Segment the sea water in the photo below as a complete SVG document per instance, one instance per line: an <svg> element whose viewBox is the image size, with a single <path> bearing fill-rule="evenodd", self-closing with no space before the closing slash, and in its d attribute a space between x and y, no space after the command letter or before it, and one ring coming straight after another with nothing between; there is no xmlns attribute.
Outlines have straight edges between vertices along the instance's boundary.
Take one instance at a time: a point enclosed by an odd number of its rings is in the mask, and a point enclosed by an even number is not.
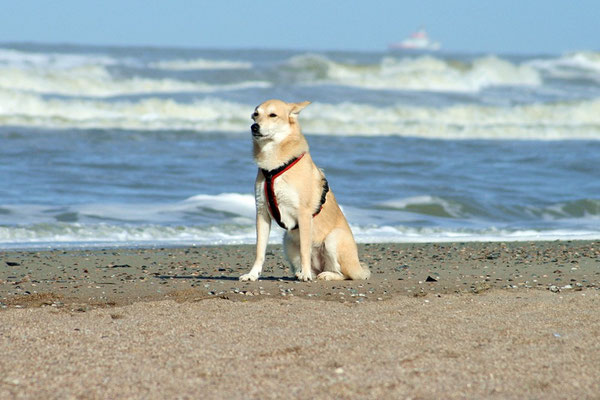
<svg viewBox="0 0 600 400"><path fill-rule="evenodd" d="M313 102L299 117L317 166L323 168L359 242L389 242L552 239L600 239L600 53L583 51L560 55L426 54L291 51L283 50L210 50L173 48L105 47L23 44L1 44L0 49L0 248L21 248L251 243L255 241L253 182L257 172L251 156L250 116L256 105L269 98ZM274 223L270 239L277 243L283 232Z"/></svg>

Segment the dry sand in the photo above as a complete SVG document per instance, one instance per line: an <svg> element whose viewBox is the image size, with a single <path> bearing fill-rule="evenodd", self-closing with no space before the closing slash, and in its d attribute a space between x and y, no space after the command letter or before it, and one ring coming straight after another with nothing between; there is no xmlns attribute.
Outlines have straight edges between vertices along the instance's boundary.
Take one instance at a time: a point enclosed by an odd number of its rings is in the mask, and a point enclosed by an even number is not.
<svg viewBox="0 0 600 400"><path fill-rule="evenodd" d="M301 283L289 279L288 270L281 267L281 247L270 247L263 281L242 284L235 279L252 263L253 249L248 246L148 249L113 249L86 251L0 252L0 398L574 398L600 398L600 242L534 242L530 243L376 244L361 246L361 259L372 268L373 278L366 282L323 282Z"/></svg>

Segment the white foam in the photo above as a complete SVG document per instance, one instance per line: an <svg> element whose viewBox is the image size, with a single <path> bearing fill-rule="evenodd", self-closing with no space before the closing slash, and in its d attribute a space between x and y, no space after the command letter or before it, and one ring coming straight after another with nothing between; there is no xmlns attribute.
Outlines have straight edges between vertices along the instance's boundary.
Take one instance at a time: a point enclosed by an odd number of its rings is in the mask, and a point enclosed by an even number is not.
<svg viewBox="0 0 600 400"><path fill-rule="evenodd" d="M567 79L579 79L584 78L600 82L600 52L581 51L567 54L558 58L532 60L526 63L526 64L543 72L554 78Z"/></svg>
<svg viewBox="0 0 600 400"><path fill-rule="evenodd" d="M62 69L66 70L86 66L109 66L119 64L133 64L134 60L127 58L122 58L118 60L112 57L101 54L76 54L49 52L50 53L29 52L0 48L0 66L7 67L29 69Z"/></svg>
<svg viewBox="0 0 600 400"><path fill-rule="evenodd" d="M30 247L45 243L55 246L62 244L84 243L125 244L151 244L160 243L183 244L218 244L251 243L254 239L255 234L253 229L249 227L245 229L238 228L227 231L222 227L205 227L176 225L172 226L153 225L149 224L138 225L85 224L75 223L50 224L12 227L0 226L0 247Z"/></svg>
<svg viewBox="0 0 600 400"><path fill-rule="evenodd" d="M421 196L416 196L400 199L386 201L379 203L379 206L390 209L411 212L412 208L425 205L432 206L439 206L442 211L449 216L456 218L463 216L460 204L452 203L436 196L423 195Z"/></svg>
<svg viewBox="0 0 600 400"><path fill-rule="evenodd" d="M206 210L206 212L215 211L225 212L230 215L229 221L234 223L253 224L255 215L254 196L250 194L224 193L214 195L200 194L181 201L169 203L112 203L82 204L59 208L51 206L33 204L5 205L0 206L7 213L2 215L2 223L11 225L34 224L52 224L56 222L56 215L65 213L76 214L79 220L83 220L87 222L95 220L108 220L126 223L149 223L153 224L166 223L177 223L184 219L189 221L190 217L184 217Z"/></svg>
<svg viewBox="0 0 600 400"><path fill-rule="evenodd" d="M511 230L490 228L477 230L473 229L422 228L402 227L392 226L364 227L352 225L352 229L357 242L362 243L415 243L438 242L465 242L530 241L577 240L600 240L600 231L586 230L573 230L555 229L549 230L517 229Z"/></svg>
<svg viewBox="0 0 600 400"><path fill-rule="evenodd" d="M224 193L215 195L196 195L179 202L159 204L123 204L107 203L75 205L61 208L39 205L3 205L2 225L0 225L0 247L35 247L42 243L55 245L80 243L137 244L167 243L174 244L189 244L250 243L255 240L254 215L254 196L249 194ZM200 223L205 220L202 216L194 218L196 213L214 215L215 211L226 212L226 216L220 215L221 222L217 225ZM76 215L78 222L57 222L57 217L66 213ZM273 237L280 239L282 234L275 231ZM181 221L190 221L183 225Z"/></svg>
<svg viewBox="0 0 600 400"><path fill-rule="evenodd" d="M188 70L218 70L241 69L252 69L252 63L248 62L225 60L215 60L200 58L189 60L181 59L160 61L148 64L150 67L159 69L179 71Z"/></svg>
<svg viewBox="0 0 600 400"><path fill-rule="evenodd" d="M38 224L24 226L0 226L0 248L70 247L162 245L205 245L228 244L255 244L255 230L252 224L241 226L214 225L210 226L177 225L171 226L149 224L131 225L64 223ZM505 241L596 240L600 239L600 231L570 230L511 230L490 228L481 230L434 228L419 228L388 226L361 226L353 225L352 229L357 243L404 243ZM283 230L275 228L271 232L269 242L273 244L281 243Z"/></svg>
<svg viewBox="0 0 600 400"><path fill-rule="evenodd" d="M55 128L82 128L152 130L187 130L210 131L248 131L248 124L251 107L239 104L217 100L202 100L186 104L178 103L170 99L147 98L136 102L127 101L109 102L97 100L69 99L45 99L37 95L5 91L0 90L0 125L13 125Z"/></svg>
<svg viewBox="0 0 600 400"><path fill-rule="evenodd" d="M255 215L255 201L254 196L249 194L227 193L216 195L211 195L201 194L193 196L185 200L182 204L188 206L209 208L215 210L233 213L246 218L253 219Z"/></svg>
<svg viewBox="0 0 600 400"><path fill-rule="evenodd" d="M61 208L41 205L2 205L2 224L0 228L0 248L35 247L47 244L53 247L77 244L93 245L143 245L166 244L174 245L255 243L254 198L252 194L223 193L214 195L199 194L177 202L158 204L112 204L108 203L76 205ZM507 225L471 219L456 223L451 219L418 215L408 212L411 205L447 204L446 212L454 210L455 206L440 198L425 195L393 200L378 205L394 208L390 210L344 207L345 214L352 223L352 229L357 241L362 243L385 242L445 242L470 241L572 240L600 240L600 231L590 217L597 219L596 208L597 202L584 200L573 202L570 207L578 207L575 213L565 213L563 203L545 207L550 210L558 207L562 214L553 216L549 229L512 228ZM283 231L274 225L269 239L270 243L281 243ZM76 216L77 222L60 222L59 217L66 214ZM414 227L415 220L422 221L424 216L432 226Z"/></svg>
<svg viewBox="0 0 600 400"><path fill-rule="evenodd" d="M520 65L492 56L477 59L470 64L443 60L429 56L414 58L401 58L385 57L379 64L365 65L336 62L322 55L306 54L291 58L288 64L290 68L296 72L300 80L309 83L332 84L372 89L380 89L456 92L477 92L484 88L494 86L539 86L542 81L539 72L530 65Z"/></svg>
<svg viewBox="0 0 600 400"><path fill-rule="evenodd" d="M137 77L123 78L112 75L106 67L120 65L142 67L141 61L121 56L119 60L103 54L75 54L26 52L9 49L0 49L0 88L46 94L56 94L68 96L99 97L153 93L190 92L209 92L257 87L269 87L270 83L263 81L254 81L217 85L201 82L182 81L168 78L154 79ZM161 61L149 64L154 68L178 70L191 69L249 69L252 65L245 62L219 60L197 59L195 60L183 60Z"/></svg>
<svg viewBox="0 0 600 400"><path fill-rule="evenodd" d="M308 134L385 136L390 135L450 139L539 139L543 140L566 139L600 139L600 99L567 103L536 104L508 107L469 105L458 105L444 108L403 106L377 107L365 104L347 103L334 104L314 103L302 112L301 121L304 133ZM38 95L4 90L0 90L0 125L13 125L55 128L80 128L152 130L195 130L203 132L248 132L250 121L249 117L254 105L231 102L207 98L189 103L179 103L171 99L147 98L136 101L110 101L75 99L46 99Z"/></svg>
<svg viewBox="0 0 600 400"><path fill-rule="evenodd" d="M111 75L105 67L100 65L84 65L66 69L22 69L11 67L0 67L0 88L8 90L21 91L44 94L56 94L68 96L101 97L155 93L197 92L204 93L251 88L260 88L269 87L270 83L262 81L250 81L237 83L216 85L200 82L191 82L165 78L161 79L153 79L137 77L127 78L117 78Z"/></svg>

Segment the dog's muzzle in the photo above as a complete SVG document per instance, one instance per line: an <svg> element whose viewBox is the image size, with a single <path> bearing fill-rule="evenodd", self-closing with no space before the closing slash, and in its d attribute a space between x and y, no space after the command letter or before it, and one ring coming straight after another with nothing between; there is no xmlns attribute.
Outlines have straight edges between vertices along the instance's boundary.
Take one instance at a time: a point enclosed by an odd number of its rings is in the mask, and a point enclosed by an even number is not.
<svg viewBox="0 0 600 400"><path fill-rule="evenodd" d="M261 136L260 129L260 125L257 123L255 123L251 125L251 129L252 135L256 137Z"/></svg>

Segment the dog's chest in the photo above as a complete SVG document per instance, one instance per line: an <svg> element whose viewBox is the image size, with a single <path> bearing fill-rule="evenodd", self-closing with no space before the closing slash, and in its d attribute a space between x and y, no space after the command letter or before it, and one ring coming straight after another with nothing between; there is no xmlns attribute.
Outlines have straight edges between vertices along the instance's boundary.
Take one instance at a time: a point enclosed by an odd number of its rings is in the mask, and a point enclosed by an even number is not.
<svg viewBox="0 0 600 400"><path fill-rule="evenodd" d="M281 221L287 228L296 227L298 219L299 197L297 190L291 185L286 182L285 177L279 177L273 181L273 192ZM273 215L269 207L267 196L268 191L265 190L265 181L257 183L256 192L257 207L265 207L273 218Z"/></svg>

